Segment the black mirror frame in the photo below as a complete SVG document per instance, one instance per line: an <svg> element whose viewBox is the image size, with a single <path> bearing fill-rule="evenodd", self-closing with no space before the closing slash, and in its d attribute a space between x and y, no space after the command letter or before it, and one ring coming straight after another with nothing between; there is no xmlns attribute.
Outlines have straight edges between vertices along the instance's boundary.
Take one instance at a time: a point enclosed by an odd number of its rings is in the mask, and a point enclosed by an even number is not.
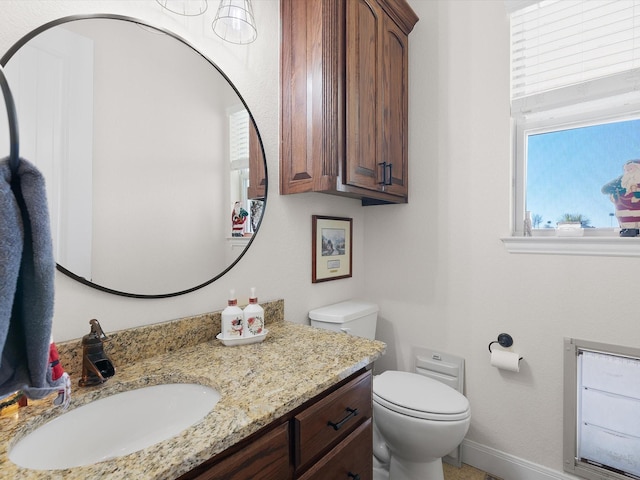
<svg viewBox="0 0 640 480"><path fill-rule="evenodd" d="M232 263L220 273L209 280L190 288L175 292L159 294L138 294L116 290L90 281L70 271L61 265L56 263L57 270L80 283L103 292L126 297L144 299L155 299L175 297L196 291L212 283L223 276L237 264L245 254L253 242L260 229L263 220L267 202L268 192L268 169L262 139L254 118L244 99L236 87L225 73L210 59L184 38L164 28L151 25L139 19L132 17L115 14L83 14L67 16L46 23L29 32L14 44L0 59L0 64L3 68L17 51L33 38L44 31L56 26L73 21L88 19L110 19L130 22L157 30L183 43L199 55L220 73L235 92L249 114L250 120L254 125L259 142L265 170L265 195L262 200L264 204L262 214L258 223L256 231L249 241L244 249Z"/></svg>

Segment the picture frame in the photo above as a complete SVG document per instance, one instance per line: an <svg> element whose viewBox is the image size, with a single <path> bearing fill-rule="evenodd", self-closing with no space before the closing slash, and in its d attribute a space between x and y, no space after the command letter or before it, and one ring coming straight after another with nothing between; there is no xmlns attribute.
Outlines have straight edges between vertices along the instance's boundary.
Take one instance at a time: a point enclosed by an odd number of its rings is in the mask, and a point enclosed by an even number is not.
<svg viewBox="0 0 640 480"><path fill-rule="evenodd" d="M312 283L348 278L352 276L352 244L353 222L352 218L312 215Z"/></svg>

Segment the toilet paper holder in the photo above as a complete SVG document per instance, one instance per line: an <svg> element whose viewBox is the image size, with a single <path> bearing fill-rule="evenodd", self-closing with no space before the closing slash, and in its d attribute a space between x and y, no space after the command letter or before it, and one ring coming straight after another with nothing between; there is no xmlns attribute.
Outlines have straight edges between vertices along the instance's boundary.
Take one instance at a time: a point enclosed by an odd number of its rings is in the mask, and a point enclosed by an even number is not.
<svg viewBox="0 0 640 480"><path fill-rule="evenodd" d="M496 341L493 341L489 343L488 348L490 353L492 353L491 346L496 343L505 348L511 347L513 344L513 340L512 336L506 333L500 333L498 336ZM523 357L519 357L519 360L522 360Z"/></svg>

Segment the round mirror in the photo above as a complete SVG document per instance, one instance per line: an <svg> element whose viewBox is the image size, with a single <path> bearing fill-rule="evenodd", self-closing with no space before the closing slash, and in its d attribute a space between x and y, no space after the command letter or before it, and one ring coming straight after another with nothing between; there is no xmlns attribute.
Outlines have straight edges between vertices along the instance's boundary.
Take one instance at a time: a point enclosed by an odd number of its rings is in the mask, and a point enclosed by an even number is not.
<svg viewBox="0 0 640 480"><path fill-rule="evenodd" d="M240 259L254 239L263 216L266 199L267 179L263 146L254 121L242 97L220 69L182 39L166 31L151 27L137 20L121 16L94 15L67 17L43 26L23 38L2 59L16 103L19 126L21 156L37 165L46 177L55 256L59 270L85 284L115 294L141 298L159 298L183 294L205 286L226 273Z"/></svg>

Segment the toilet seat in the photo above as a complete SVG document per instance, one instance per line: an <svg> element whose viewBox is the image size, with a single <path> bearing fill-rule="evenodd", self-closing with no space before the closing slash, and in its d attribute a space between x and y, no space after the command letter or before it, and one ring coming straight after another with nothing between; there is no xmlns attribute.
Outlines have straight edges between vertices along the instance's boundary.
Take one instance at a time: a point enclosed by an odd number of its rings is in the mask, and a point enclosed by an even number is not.
<svg viewBox="0 0 640 480"><path fill-rule="evenodd" d="M470 416L470 409L468 399L454 389L434 379L410 372L392 371L387 371L374 378L373 387L373 401L378 404L400 414L422 419L438 421L451 421L464 420Z"/></svg>

